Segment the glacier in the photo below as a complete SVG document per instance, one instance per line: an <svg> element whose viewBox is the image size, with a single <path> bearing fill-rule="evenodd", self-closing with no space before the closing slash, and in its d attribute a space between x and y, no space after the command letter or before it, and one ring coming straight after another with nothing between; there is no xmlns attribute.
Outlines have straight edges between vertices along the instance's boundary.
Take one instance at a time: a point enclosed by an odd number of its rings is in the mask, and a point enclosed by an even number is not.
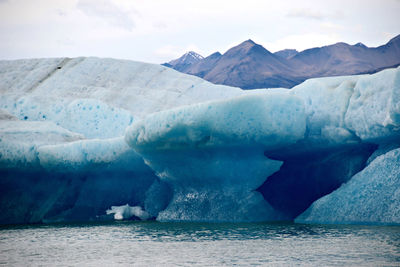
<svg viewBox="0 0 400 267"><path fill-rule="evenodd" d="M398 183L399 179L400 117L400 68L388 69L372 75L345 76L311 79L291 89L261 89L246 91L237 88L212 84L196 77L180 73L162 66L125 60L90 58L59 58L0 61L0 224L128 219L171 221L249 222L260 221L293 221L301 223L343 223L400 224Z"/></svg>

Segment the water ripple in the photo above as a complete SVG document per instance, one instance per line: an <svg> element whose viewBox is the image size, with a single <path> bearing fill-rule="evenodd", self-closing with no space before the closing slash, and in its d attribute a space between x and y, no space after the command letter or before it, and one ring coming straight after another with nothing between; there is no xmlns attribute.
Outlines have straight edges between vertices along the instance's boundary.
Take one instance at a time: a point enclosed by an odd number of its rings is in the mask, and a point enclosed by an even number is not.
<svg viewBox="0 0 400 267"><path fill-rule="evenodd" d="M125 266L129 265L140 266L263 266L267 265L328 266L400 266L400 227L376 226L338 226L253 223L241 224L173 223L143 222L119 222L99 224L65 224L0 227L0 265L13 266L101 266Z"/></svg>

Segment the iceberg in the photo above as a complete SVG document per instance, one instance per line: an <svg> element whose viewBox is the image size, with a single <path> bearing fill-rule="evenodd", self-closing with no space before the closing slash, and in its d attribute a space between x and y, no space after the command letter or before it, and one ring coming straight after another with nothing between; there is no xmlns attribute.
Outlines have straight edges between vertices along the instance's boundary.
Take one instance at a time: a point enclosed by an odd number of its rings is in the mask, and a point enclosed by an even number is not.
<svg viewBox="0 0 400 267"><path fill-rule="evenodd" d="M133 205L143 205L155 215L164 208L169 199L169 188L160 183L150 168L144 164L142 157L129 148L123 137L107 139L86 139L83 135L71 132L49 121L30 121L20 120L2 110L0 124L0 223L6 224L13 223L30 223L45 222L101 220L107 218L105 210L111 206L126 203ZM160 196L153 196L158 188L164 191ZM137 216L141 218L149 217Z"/></svg>
<svg viewBox="0 0 400 267"><path fill-rule="evenodd" d="M282 92L266 91L264 93L242 96L223 101L209 102L175 109L150 115L144 120L136 122L128 129L125 137L128 144L140 154L161 180L167 182L174 190L174 196L167 209L161 212L157 218L164 221L261 221L283 219L284 215L270 206L256 190L268 176L279 170L282 162L264 157L265 149L280 149L303 138L306 124L302 101L297 97Z"/></svg>
<svg viewBox="0 0 400 267"><path fill-rule="evenodd" d="M371 75L363 76L358 80L353 93L350 99L348 112L346 113L345 122L350 131L354 131L355 134L364 141L369 141L382 143L382 141L374 139L389 139L394 138L398 140L400 127L400 73L399 68L395 71L391 69L382 71L376 75Z"/></svg>
<svg viewBox="0 0 400 267"><path fill-rule="evenodd" d="M40 166L40 164L37 156L39 147L43 145L47 145L67 143L84 139L83 135L75 133L61 127L50 121L22 121L18 119L4 110L0 110L0 168L17 168L19 169L36 168Z"/></svg>
<svg viewBox="0 0 400 267"><path fill-rule="evenodd" d="M304 223L315 223L344 224L348 223L357 224L400 224L400 149L394 149L374 159L365 169L358 173L348 182L332 193L314 202L306 211L296 218L295 222Z"/></svg>
<svg viewBox="0 0 400 267"><path fill-rule="evenodd" d="M281 159L283 163L279 171L269 176L261 186L257 189L274 208L286 214L289 221L302 213L306 209L316 200L330 193L352 178L358 172L364 168L369 157L376 147L375 145L367 144L361 145L349 145L337 148L333 148L317 151L307 152L294 155L282 155L282 153L274 159Z"/></svg>
<svg viewBox="0 0 400 267"><path fill-rule="evenodd" d="M0 61L0 108L5 110L21 120L40 121L49 120L65 128L82 134L89 138L110 138L124 135L124 130L132 121L144 118L147 114L183 105L192 104L214 99L223 99L229 96L241 95L243 91L238 88L212 84L196 77L179 73L166 67L152 64L124 60L89 58L59 58L57 59L38 59L7 61Z"/></svg>
<svg viewBox="0 0 400 267"><path fill-rule="evenodd" d="M0 62L0 224L127 219L170 221L220 221L241 222L293 220L304 223L341 223L398 224L400 219L397 207L400 200L398 192L400 132L400 68L385 70L375 74L311 79L291 89L263 89L243 91L238 88L211 84L199 78L177 72L162 66L123 60L88 58L62 58L7 61ZM368 203L370 210L363 210L364 203Z"/></svg>
<svg viewBox="0 0 400 267"><path fill-rule="evenodd" d="M127 203L126 205L120 206L112 206L111 209L107 210L105 214L114 214L114 219L117 220L129 219L135 216L141 219L142 220L146 220L151 216L139 206L130 207Z"/></svg>
<svg viewBox="0 0 400 267"><path fill-rule="evenodd" d="M131 61L91 58L59 58L57 59L38 59L7 61L0 61L0 167L0 223L30 223L60 221L73 221L107 219L105 211L112 206L120 206L127 203L131 206L143 206L152 217L156 217L159 211L165 209L171 197L171 188L162 182L144 162L142 157L129 147L124 140L125 128L135 120L143 119L147 114L174 107L242 94L239 88L215 85L193 76L185 75L162 66Z"/></svg>

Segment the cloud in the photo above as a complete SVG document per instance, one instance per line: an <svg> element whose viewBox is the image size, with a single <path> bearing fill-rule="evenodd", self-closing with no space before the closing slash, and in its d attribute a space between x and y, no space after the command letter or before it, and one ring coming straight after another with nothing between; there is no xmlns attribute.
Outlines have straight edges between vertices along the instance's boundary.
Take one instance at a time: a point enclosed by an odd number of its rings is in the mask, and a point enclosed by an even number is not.
<svg viewBox="0 0 400 267"><path fill-rule="evenodd" d="M159 56L166 59L171 60L181 56L185 53L189 51L194 51L197 53L201 53L200 49L195 45L193 44L189 44L191 45L183 46L167 45L160 47L156 50L154 51L155 55Z"/></svg>
<svg viewBox="0 0 400 267"><path fill-rule="evenodd" d="M131 10L125 10L111 2L110 0L79 0L76 7L88 16L92 16L100 18L104 20L108 23L113 26L119 27L129 31L133 30L136 26L131 14L135 12Z"/></svg>
<svg viewBox="0 0 400 267"><path fill-rule="evenodd" d="M269 50L274 52L280 50L284 48L293 48L299 51L303 51L305 49L327 45L333 44L340 41L344 41L336 34L330 33L315 33L309 32L311 33L288 35L283 38L278 39L272 42L264 42L263 45Z"/></svg>
<svg viewBox="0 0 400 267"><path fill-rule="evenodd" d="M301 18L317 20L323 20L326 16L319 12L307 9L293 9L295 10L291 10L287 15L287 17L296 18Z"/></svg>
<svg viewBox="0 0 400 267"><path fill-rule="evenodd" d="M61 17L65 17L67 14L67 12L61 9L57 9L56 12L57 15Z"/></svg>
<svg viewBox="0 0 400 267"><path fill-rule="evenodd" d="M71 39L67 37L64 37L66 38L56 40L57 44L58 44L62 46L74 46L75 44L75 42Z"/></svg>
<svg viewBox="0 0 400 267"><path fill-rule="evenodd" d="M161 21L156 21L158 22L155 22L152 24L155 28L163 30L168 28L167 24L166 23Z"/></svg>
<svg viewBox="0 0 400 267"><path fill-rule="evenodd" d="M337 10L333 12L325 13L320 12L316 10L309 9L305 9L301 8L302 9L293 9L289 11L286 15L286 17L291 18L300 18L312 20L316 20L320 21L330 19L342 19L346 16L344 14L341 10Z"/></svg>

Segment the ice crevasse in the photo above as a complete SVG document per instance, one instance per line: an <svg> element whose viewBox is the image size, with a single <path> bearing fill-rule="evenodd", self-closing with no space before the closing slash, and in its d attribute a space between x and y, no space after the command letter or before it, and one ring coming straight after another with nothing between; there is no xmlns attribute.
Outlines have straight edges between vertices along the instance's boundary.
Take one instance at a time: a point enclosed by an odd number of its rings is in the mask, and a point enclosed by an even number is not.
<svg viewBox="0 0 400 267"><path fill-rule="evenodd" d="M73 59L50 59L0 62L1 89L0 112L0 223L38 222L123 219L128 218L167 221L266 221L289 220L308 223L345 223L400 224L398 185L399 181L400 113L400 68L385 70L378 74L311 79L291 89L262 89L246 91L231 87L214 85L192 76L182 74L161 66L135 62L90 58Z"/></svg>

